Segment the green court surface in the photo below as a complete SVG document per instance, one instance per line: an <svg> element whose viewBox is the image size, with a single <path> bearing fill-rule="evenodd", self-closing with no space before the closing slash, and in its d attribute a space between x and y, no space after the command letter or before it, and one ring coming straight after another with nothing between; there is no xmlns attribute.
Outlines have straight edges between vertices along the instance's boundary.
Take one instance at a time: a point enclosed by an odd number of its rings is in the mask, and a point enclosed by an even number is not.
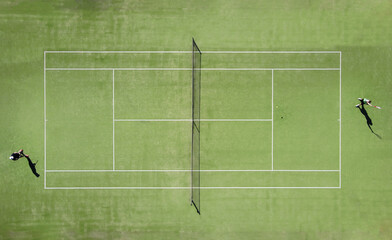
<svg viewBox="0 0 392 240"><path fill-rule="evenodd" d="M392 110L388 105L392 88L391 5L389 1L360 2L352 1L165 1L4 1L0 3L0 35L3 47L0 62L1 129L0 133L1 175L0 239L392 239L392 232L391 123ZM191 186L197 184L191 176L192 130L192 36L202 51L200 109L200 189L200 216L191 204ZM21 148L33 159L41 176L36 179L23 158L15 162L8 159L9 155ZM367 97L383 109L364 107L373 125L368 127L366 118L355 105L358 97Z"/></svg>
<svg viewBox="0 0 392 240"><path fill-rule="evenodd" d="M89 52L85 53L47 51L44 56L45 63L44 70L45 105L46 171L44 186L50 189L71 189L164 188L188 188L193 184L185 175L190 175L191 139L190 123L192 111L190 76L192 70L175 65L186 56L191 57L191 53L151 52ZM206 52L204 56L208 66L202 68L201 121L201 160L200 187L209 189L220 188L341 188L340 174L340 62L341 52L324 52L232 52L228 53ZM125 64L128 60L132 63L133 56L146 65L128 69ZM240 62L241 67L234 68L234 62ZM317 108L313 107L315 102L319 103Z"/></svg>

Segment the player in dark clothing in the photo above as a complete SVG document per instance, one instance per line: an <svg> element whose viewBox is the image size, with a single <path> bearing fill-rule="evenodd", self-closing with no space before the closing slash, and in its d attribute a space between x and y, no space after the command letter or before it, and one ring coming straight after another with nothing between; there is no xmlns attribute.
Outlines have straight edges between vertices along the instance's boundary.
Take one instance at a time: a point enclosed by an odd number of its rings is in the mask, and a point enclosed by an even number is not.
<svg viewBox="0 0 392 240"><path fill-rule="evenodd" d="M30 158L29 155L25 155L23 151L23 149L21 149L17 152L12 153L10 157L9 158L14 161L15 161L25 156L28 161L29 166L31 169L33 173L36 177L37 177L41 176L37 173L35 166L38 163L33 163Z"/></svg>
<svg viewBox="0 0 392 240"><path fill-rule="evenodd" d="M21 149L17 152L12 153L10 157L8 158L11 160L15 161L19 159L20 158L24 157L23 150L24 149Z"/></svg>

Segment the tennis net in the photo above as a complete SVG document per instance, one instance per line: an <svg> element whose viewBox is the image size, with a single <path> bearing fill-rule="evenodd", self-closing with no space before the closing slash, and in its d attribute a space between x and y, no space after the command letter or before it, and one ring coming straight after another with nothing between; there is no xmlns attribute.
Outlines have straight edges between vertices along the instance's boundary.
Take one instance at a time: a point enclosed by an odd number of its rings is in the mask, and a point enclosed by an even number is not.
<svg viewBox="0 0 392 240"><path fill-rule="evenodd" d="M192 39L193 50L192 51L192 143L191 166L191 203L196 209L199 215L200 213L200 112L201 90L201 56L202 54L196 43L194 39Z"/></svg>

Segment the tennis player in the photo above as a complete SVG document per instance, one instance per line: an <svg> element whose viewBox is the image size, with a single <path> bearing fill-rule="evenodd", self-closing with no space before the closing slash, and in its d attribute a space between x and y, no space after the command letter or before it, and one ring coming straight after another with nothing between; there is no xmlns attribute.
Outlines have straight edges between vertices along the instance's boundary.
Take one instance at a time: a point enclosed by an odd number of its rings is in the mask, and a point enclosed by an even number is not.
<svg viewBox="0 0 392 240"><path fill-rule="evenodd" d="M17 152L12 153L10 157L8 158L11 160L16 161L20 158L24 157L23 149L21 149Z"/></svg>
<svg viewBox="0 0 392 240"><path fill-rule="evenodd" d="M359 106L367 105L372 106L371 103L372 101L368 99L364 98L358 98L358 99L360 102L361 103L354 106L358 108L359 108Z"/></svg>
<svg viewBox="0 0 392 240"><path fill-rule="evenodd" d="M30 158L29 155L25 155L23 151L23 149L21 149L17 152L12 153L10 157L8 158L14 161L16 161L21 158L24 157L27 159L29 166L31 170L36 177L39 177L40 175L39 173L38 175L35 165L38 163L33 163Z"/></svg>

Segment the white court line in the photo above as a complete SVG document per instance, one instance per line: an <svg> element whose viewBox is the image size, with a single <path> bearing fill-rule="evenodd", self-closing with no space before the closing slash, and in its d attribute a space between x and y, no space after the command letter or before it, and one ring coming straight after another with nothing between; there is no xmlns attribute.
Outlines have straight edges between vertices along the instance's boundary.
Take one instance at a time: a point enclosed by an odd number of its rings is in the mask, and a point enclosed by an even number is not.
<svg viewBox="0 0 392 240"><path fill-rule="evenodd" d="M342 96L341 98L342 92L342 86L341 67L342 62L341 57L341 51L340 53L340 65L339 76L340 80L339 85L340 83L339 96L340 103L339 110L339 187L341 187L341 125L342 123L341 104L342 100L341 102Z"/></svg>
<svg viewBox="0 0 392 240"><path fill-rule="evenodd" d="M202 51L202 53L219 54L248 54L246 53L253 54L296 54L294 53L301 54L334 54L341 53L341 51ZM69 53L84 54L101 53L105 54L116 53L120 53L141 54L163 54L161 53L168 54L190 54L193 52L191 51L43 51L46 53Z"/></svg>
<svg viewBox="0 0 392 240"><path fill-rule="evenodd" d="M115 169L115 120L114 122L115 116L114 109L115 105L114 100L115 99L114 96L115 92L114 89L115 85L114 78L114 71L113 69L112 78L112 93L113 97L112 102L112 113L113 121L112 119L113 127L113 134L112 139L113 137L113 144L112 142L113 148L113 172Z"/></svg>
<svg viewBox="0 0 392 240"><path fill-rule="evenodd" d="M337 54L341 52L339 51L202 51L202 53L219 54Z"/></svg>
<svg viewBox="0 0 392 240"><path fill-rule="evenodd" d="M47 123L46 114L46 52L44 52L44 189L46 189L46 121Z"/></svg>
<svg viewBox="0 0 392 240"><path fill-rule="evenodd" d="M51 71L106 71L110 71L114 70L119 71L192 71L192 68L46 68L46 70ZM280 71L339 71L339 68L201 68L195 70L210 71L269 71L273 70Z"/></svg>
<svg viewBox="0 0 392 240"><path fill-rule="evenodd" d="M113 53L118 54L124 53L122 54L188 54L193 52L191 51L44 51L47 53L61 53L80 54L96 54L94 53L103 54L109 54Z"/></svg>
<svg viewBox="0 0 392 240"><path fill-rule="evenodd" d="M192 122L192 119L114 119L114 121L119 122ZM200 119L200 122L255 122L268 121L272 121L272 119Z"/></svg>
<svg viewBox="0 0 392 240"><path fill-rule="evenodd" d="M190 187L48 187L45 189L57 189L64 190L62 189L74 190L78 190L80 189L85 190L89 189L90 190L99 190L118 189L141 189L148 190L163 189L161 190L168 189L172 189L170 190L179 189L183 189L188 190L193 188ZM199 189L340 189L340 187L199 187Z"/></svg>
<svg viewBox="0 0 392 240"><path fill-rule="evenodd" d="M229 170L231 169L223 170L200 170L178 169L172 170L170 169L166 170L154 169L150 170L46 170L46 172L59 172L63 173L70 172L193 172L191 171L198 172L196 171L205 172L338 172L341 170L274 170L268 169L262 170L252 169L236 170L238 169Z"/></svg>
<svg viewBox="0 0 392 240"><path fill-rule="evenodd" d="M338 68L201 68L201 70L206 71L268 71L272 70L287 71L336 71L340 69Z"/></svg>
<svg viewBox="0 0 392 240"><path fill-rule="evenodd" d="M191 68L115 68L111 67L113 68L48 68L45 70L58 71L82 71L86 70L86 71L90 70L91 71L96 70L94 71L100 70L105 71L114 71L112 70L121 71L190 71L193 69Z"/></svg>
<svg viewBox="0 0 392 240"><path fill-rule="evenodd" d="M272 166L272 171L274 168L274 151L273 147L274 143L274 121L273 123L274 115L274 72L272 69L272 78L271 82L272 90L272 98L271 96L272 102L272 119L271 123L272 127L272 133L271 150Z"/></svg>

